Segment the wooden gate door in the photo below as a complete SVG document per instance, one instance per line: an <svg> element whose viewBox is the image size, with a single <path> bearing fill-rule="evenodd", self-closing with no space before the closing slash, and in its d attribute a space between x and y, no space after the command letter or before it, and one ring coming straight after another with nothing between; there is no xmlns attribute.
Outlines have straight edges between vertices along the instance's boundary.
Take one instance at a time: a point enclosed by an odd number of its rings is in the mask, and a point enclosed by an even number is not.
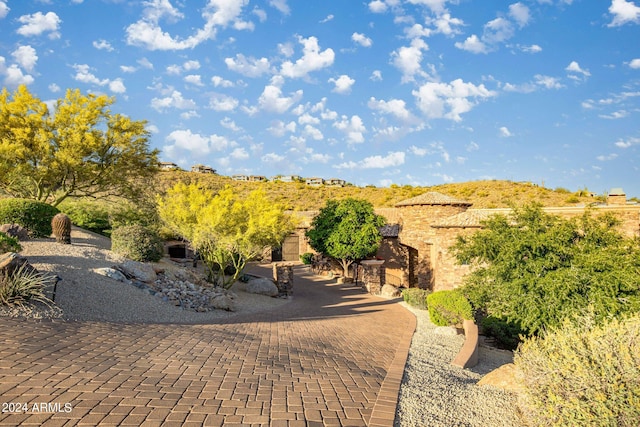
<svg viewBox="0 0 640 427"><path fill-rule="evenodd" d="M282 257L283 261L299 261L299 255L300 257L299 248L299 236L295 235L291 235L286 237L283 243L282 250Z"/></svg>

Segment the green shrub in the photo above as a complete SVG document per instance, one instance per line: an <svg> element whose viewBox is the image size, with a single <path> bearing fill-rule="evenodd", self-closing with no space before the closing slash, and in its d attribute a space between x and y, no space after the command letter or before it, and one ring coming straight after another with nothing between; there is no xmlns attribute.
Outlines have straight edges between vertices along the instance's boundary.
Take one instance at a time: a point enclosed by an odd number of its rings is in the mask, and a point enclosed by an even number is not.
<svg viewBox="0 0 640 427"><path fill-rule="evenodd" d="M300 259L303 264L307 265L311 265L313 260L314 254L310 252L308 252L301 255L300 254Z"/></svg>
<svg viewBox="0 0 640 427"><path fill-rule="evenodd" d="M118 254L135 261L147 262L149 261L154 262L159 261L164 253L164 246L162 240L156 232L140 225L124 225L126 226L116 228L111 234L111 250Z"/></svg>
<svg viewBox="0 0 640 427"><path fill-rule="evenodd" d="M493 338L495 346L504 349L515 350L520 342L520 336L523 332L517 323L508 321L503 319L492 316L489 316L481 320L482 333L486 336Z"/></svg>
<svg viewBox="0 0 640 427"><path fill-rule="evenodd" d="M71 218L73 224L84 229L92 231L100 234L107 235L111 227L109 220L109 213L106 204L81 200L66 200L59 205L60 210Z"/></svg>
<svg viewBox="0 0 640 427"><path fill-rule="evenodd" d="M38 301L47 304L52 302L45 296L45 289L55 283L54 276L38 272L37 270L27 268L24 264L13 271L11 275L0 278L0 304L7 305L21 305L33 301Z"/></svg>
<svg viewBox="0 0 640 427"><path fill-rule="evenodd" d="M430 293L430 291L424 289L416 288L403 289L402 294L403 300L409 305L420 309L427 310L427 297Z"/></svg>
<svg viewBox="0 0 640 427"><path fill-rule="evenodd" d="M525 393L520 406L532 426L637 426L640 419L640 314L624 318L610 320L597 324L593 313L580 318L564 321L562 325L524 342L515 354L514 361L523 377Z"/></svg>
<svg viewBox="0 0 640 427"><path fill-rule="evenodd" d="M52 219L60 210L48 204L36 201L25 199L10 198L0 200L0 224L15 223L20 225L28 230L30 237L48 237L52 234L51 223Z"/></svg>
<svg viewBox="0 0 640 427"><path fill-rule="evenodd" d="M21 252L22 248L19 242L16 238L10 236L0 231L0 253L13 252Z"/></svg>
<svg viewBox="0 0 640 427"><path fill-rule="evenodd" d="M438 326L461 325L465 319L473 319L473 311L471 305L461 292L457 290L445 290L432 293L427 296L427 302L430 318L433 323Z"/></svg>
<svg viewBox="0 0 640 427"><path fill-rule="evenodd" d="M111 236L112 246L112 251L125 257L136 261L147 262L149 261L154 262L158 261L162 258L164 251L163 242L157 233L140 225L130 225L121 227L114 229Z"/></svg>

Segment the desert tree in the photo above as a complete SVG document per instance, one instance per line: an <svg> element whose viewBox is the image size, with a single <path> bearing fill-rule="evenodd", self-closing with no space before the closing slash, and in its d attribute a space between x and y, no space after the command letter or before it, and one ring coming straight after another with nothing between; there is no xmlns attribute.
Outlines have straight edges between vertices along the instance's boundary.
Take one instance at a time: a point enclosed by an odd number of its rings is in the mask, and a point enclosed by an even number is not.
<svg viewBox="0 0 640 427"><path fill-rule="evenodd" d="M310 228L306 233L310 246L316 251L337 260L343 268L344 276L349 278L349 268L353 263L374 255L379 247L382 239L379 229L385 224L385 220L382 216L375 214L372 204L364 199L347 198L339 201L329 199L326 204L314 218Z"/></svg>
<svg viewBox="0 0 640 427"><path fill-rule="evenodd" d="M116 99L102 95L84 95L78 90L68 90L63 98L56 101L52 109L29 92L26 86L21 85L11 94L5 88L0 93L0 189L9 196L32 199L49 203L55 206L68 198L88 196L95 197L120 196L130 199L135 199L148 178L157 171L158 151L150 149L148 142L149 134L145 121L135 121L121 114L112 113L110 109Z"/></svg>
<svg viewBox="0 0 640 427"><path fill-rule="evenodd" d="M158 212L161 219L169 229L189 242L193 249L199 253L208 269L208 280L229 289L243 272L247 262L260 256L266 248L281 245L284 239L295 227L295 219L278 204L268 199L262 190L253 191L243 198L228 187L216 193L193 184L177 183L167 191L165 195L158 198ZM234 273L225 277L225 269L231 267Z"/></svg>

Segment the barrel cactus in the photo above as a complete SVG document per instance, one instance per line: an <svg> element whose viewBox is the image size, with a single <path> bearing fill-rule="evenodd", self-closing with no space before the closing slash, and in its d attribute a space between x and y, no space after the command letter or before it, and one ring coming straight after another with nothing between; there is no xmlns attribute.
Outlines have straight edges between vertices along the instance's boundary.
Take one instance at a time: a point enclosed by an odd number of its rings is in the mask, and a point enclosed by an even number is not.
<svg viewBox="0 0 640 427"><path fill-rule="evenodd" d="M71 219L66 214L62 213L58 213L53 217L51 225L52 227L52 231L57 243L67 244L71 244Z"/></svg>

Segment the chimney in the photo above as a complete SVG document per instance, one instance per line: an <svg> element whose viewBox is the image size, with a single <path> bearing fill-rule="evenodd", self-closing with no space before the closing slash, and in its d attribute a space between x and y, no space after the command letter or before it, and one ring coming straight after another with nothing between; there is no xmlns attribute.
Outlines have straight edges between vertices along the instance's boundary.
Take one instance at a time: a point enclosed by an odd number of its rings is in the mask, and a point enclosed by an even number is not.
<svg viewBox="0 0 640 427"><path fill-rule="evenodd" d="M612 188L609 193L606 201L607 205L627 205L626 195L622 188Z"/></svg>

